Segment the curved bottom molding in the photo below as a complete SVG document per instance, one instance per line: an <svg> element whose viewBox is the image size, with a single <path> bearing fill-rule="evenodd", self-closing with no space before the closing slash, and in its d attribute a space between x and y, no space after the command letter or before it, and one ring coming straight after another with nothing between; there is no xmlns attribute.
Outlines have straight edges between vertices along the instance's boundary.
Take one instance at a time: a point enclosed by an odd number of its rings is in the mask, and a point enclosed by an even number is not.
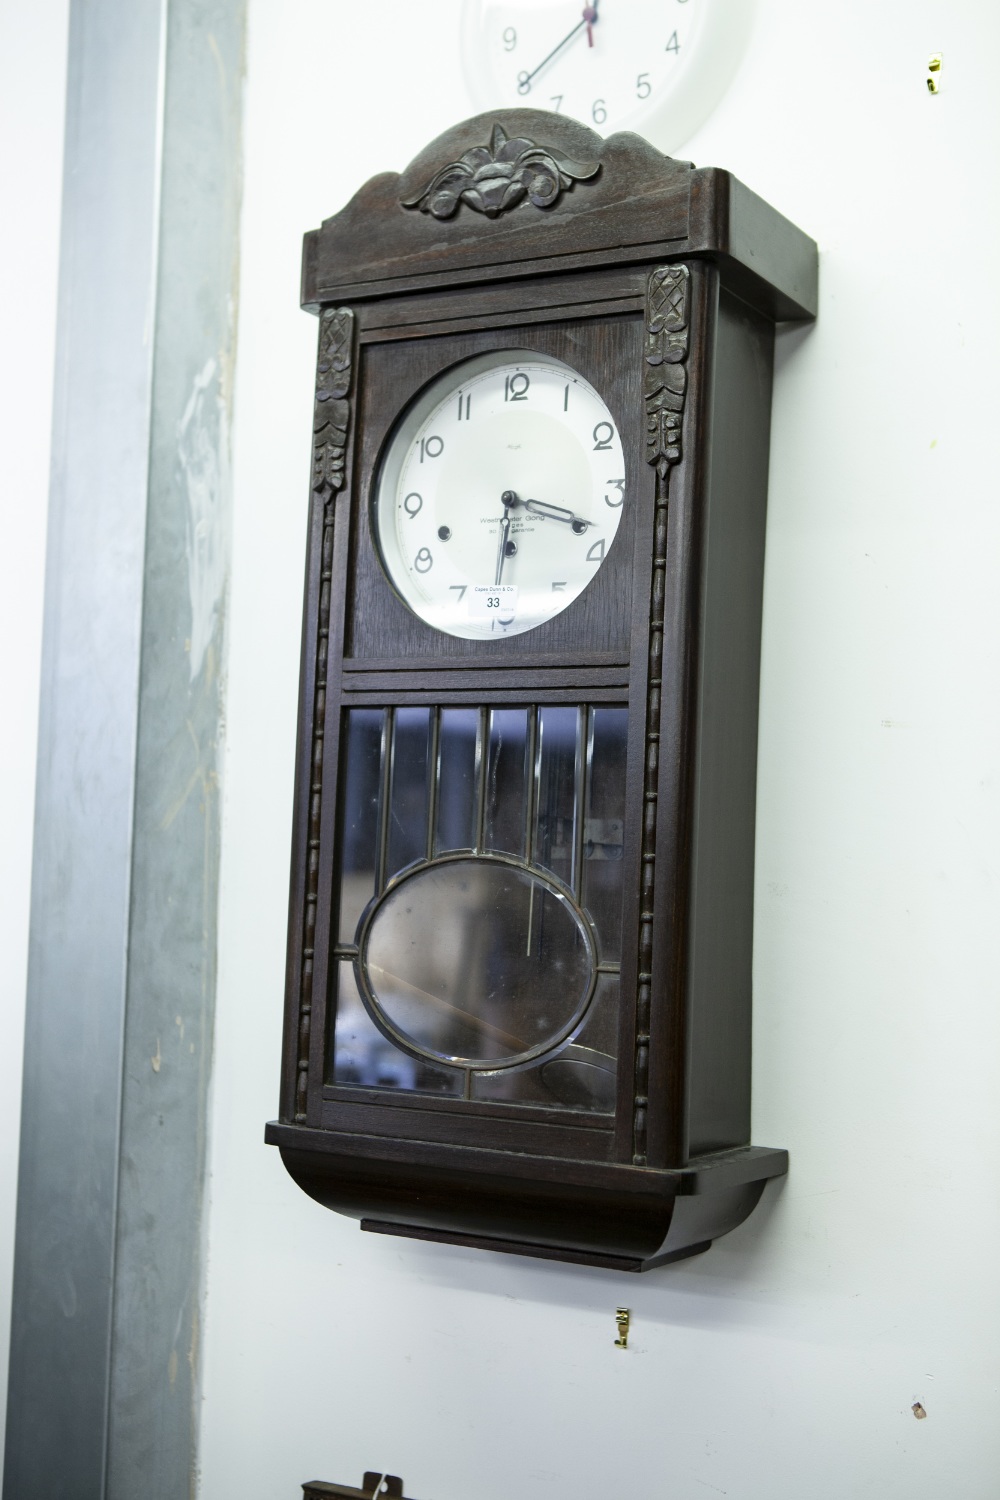
<svg viewBox="0 0 1000 1500"><path fill-rule="evenodd" d="M266 1141L279 1146L286 1169L301 1188L323 1205L361 1221L362 1230L635 1272L700 1253L747 1218L760 1199L766 1180L786 1173L789 1155L783 1150L747 1146L695 1158L684 1168L666 1169L544 1158L514 1158L508 1153L329 1132L273 1122L266 1129Z"/></svg>

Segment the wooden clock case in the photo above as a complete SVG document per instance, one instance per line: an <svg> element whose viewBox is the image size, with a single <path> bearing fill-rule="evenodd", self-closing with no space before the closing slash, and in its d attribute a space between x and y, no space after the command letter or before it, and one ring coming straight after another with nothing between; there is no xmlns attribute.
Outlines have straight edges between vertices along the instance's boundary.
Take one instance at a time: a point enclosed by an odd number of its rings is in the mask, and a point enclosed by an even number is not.
<svg viewBox="0 0 1000 1500"><path fill-rule="evenodd" d="M602 139L579 123L545 112L500 110L463 122L426 147L403 173L373 177L341 212L304 238L302 305L320 316L315 455L305 605L280 1120L266 1126L293 1179L315 1199L377 1231L635 1271L698 1252L748 1216L769 1179L787 1171L786 1151L750 1146L751 974L759 655L774 324L816 315L816 245L725 171L667 159L634 134ZM617 1087L613 1114L342 1086L331 1081L341 725L351 705L565 703L629 705ZM627 507L605 565L577 601L544 625L507 641L467 641L433 631L407 609L386 580L372 536L371 491L380 453L403 406L435 375L469 355L503 347L545 352L572 364L604 396L626 448Z"/></svg>

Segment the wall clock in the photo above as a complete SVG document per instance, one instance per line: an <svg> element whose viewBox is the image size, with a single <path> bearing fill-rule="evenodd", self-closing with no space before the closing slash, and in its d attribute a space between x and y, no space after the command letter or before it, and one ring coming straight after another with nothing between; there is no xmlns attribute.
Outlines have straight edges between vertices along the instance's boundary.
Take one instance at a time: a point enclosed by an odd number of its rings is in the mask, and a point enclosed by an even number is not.
<svg viewBox="0 0 1000 1500"><path fill-rule="evenodd" d="M592 0L585 5L575 0L463 0L461 51L467 86L478 108L528 106L555 111L587 122L603 133L635 129L664 149L673 149L693 135L722 97L742 60L753 24L756 0Z"/></svg>
<svg viewBox="0 0 1000 1500"><path fill-rule="evenodd" d="M494 111L461 124L423 150L402 175L377 176L304 243L303 304L319 316L312 506L304 632L281 1113L266 1131L303 1189L372 1230L637 1271L702 1249L748 1215L787 1154L749 1144L753 836L760 617L774 323L815 315L816 246L727 173L671 161L633 135L607 139L552 112Z"/></svg>

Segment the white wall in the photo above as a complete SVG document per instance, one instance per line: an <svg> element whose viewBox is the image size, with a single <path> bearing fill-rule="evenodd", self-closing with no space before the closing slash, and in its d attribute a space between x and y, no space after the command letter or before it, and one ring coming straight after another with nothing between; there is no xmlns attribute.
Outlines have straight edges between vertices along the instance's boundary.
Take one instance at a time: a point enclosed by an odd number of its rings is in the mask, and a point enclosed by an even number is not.
<svg viewBox="0 0 1000 1500"><path fill-rule="evenodd" d="M229 666L220 991L216 1040L201 1493L208 1500L271 1500L313 1476L359 1483L364 1468L389 1468L422 1500L725 1495L742 1500L994 1500L1000 1463L997 1417L998 1043L996 904L1000 865L1000 604L996 468L999 10L980 0L843 0L837 7L765 0L750 51L725 101L680 155L730 168L820 241L823 304L816 329L782 334L776 386L765 609L759 789L754 1141L791 1148L792 1172L741 1229L692 1262L637 1278L369 1236L305 1198L261 1139L264 1120L276 1113L296 685L316 325L296 310L300 233L336 210L371 173L400 167L438 131L469 113L457 59L458 0L332 6L320 0L251 0L240 336L235 427L236 522ZM634 1312L629 1352L615 1350L614 1307L625 1300ZM945 51L943 93L926 92L926 58Z"/></svg>
<svg viewBox="0 0 1000 1500"><path fill-rule="evenodd" d="M0 326L0 774L0 1218L0 1412L5 1414L16 1199L36 753L58 267L69 0L0 0ZM0 1470L4 1436L0 1418Z"/></svg>

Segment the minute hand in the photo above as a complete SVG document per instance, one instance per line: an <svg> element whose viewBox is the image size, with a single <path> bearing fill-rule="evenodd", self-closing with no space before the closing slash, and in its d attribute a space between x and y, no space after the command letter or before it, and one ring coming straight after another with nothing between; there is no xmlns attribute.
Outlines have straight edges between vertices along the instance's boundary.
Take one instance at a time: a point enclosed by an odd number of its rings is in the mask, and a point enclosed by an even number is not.
<svg viewBox="0 0 1000 1500"><path fill-rule="evenodd" d="M577 516L571 510L542 501L530 499L523 502L525 509L531 513L570 524L575 533L581 534L593 523Z"/></svg>

